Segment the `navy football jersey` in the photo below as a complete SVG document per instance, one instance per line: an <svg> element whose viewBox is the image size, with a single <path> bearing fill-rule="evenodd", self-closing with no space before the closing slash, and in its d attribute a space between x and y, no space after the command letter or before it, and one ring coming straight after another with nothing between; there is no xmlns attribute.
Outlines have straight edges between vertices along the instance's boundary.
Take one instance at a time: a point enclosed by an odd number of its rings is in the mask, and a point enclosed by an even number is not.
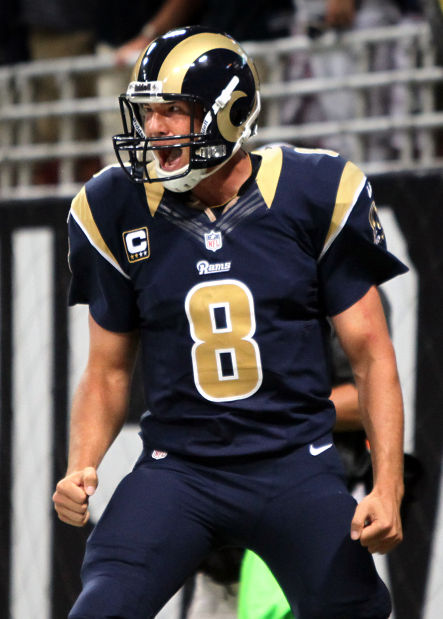
<svg viewBox="0 0 443 619"><path fill-rule="evenodd" d="M104 328L114 332L140 331L144 386L149 409L141 418L142 437L148 447L192 457L229 458L280 453L315 440L331 430L336 418L329 396L331 391L326 344L328 333L327 317L345 310L376 285L408 269L388 251L367 178L357 166L332 152L273 146L251 155L258 171L234 204L212 222L205 212L186 205L186 195L166 191L160 183L138 185L130 182L118 166L108 168L89 181L73 201L69 219L71 282L70 303L87 303L95 320Z"/></svg>

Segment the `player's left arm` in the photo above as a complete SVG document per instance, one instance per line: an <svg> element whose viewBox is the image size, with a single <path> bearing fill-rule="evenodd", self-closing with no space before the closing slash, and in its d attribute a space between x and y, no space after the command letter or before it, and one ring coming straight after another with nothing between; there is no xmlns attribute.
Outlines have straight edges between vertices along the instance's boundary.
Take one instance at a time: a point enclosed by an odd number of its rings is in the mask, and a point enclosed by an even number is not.
<svg viewBox="0 0 443 619"><path fill-rule="evenodd" d="M403 483L403 406L394 350L391 342L381 301L376 287L371 287L363 297L349 308L333 317L333 323L343 348L351 363L358 391L360 410L365 431L370 442L374 481L373 490L358 504L351 526L351 538L358 540L371 552L388 553L402 540L400 508L404 490Z"/></svg>

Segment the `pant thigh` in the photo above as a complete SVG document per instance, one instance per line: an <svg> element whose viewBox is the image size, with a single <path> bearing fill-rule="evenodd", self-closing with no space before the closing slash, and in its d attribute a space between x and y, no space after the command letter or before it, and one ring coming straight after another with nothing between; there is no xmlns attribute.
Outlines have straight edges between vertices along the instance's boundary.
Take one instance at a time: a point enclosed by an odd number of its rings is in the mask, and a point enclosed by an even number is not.
<svg viewBox="0 0 443 619"><path fill-rule="evenodd" d="M331 453L324 456L325 471L318 470L312 477L301 484L289 484L280 488L280 494L274 497L267 507L255 536L256 550L268 564L282 587L292 607L297 610L299 619L384 619L390 614L389 592L377 574L371 554L356 541L350 540L350 525L355 510L356 502L346 489L340 476L334 472L334 466L327 466L336 456ZM319 466L320 455L314 465Z"/></svg>
<svg viewBox="0 0 443 619"><path fill-rule="evenodd" d="M120 483L103 515L88 540L82 570L83 589L70 614L69 619L117 617L121 619L147 619L154 616L195 569L211 548L212 539L202 503L195 495L192 483L188 483L187 476L170 469L141 466L131 473Z"/></svg>

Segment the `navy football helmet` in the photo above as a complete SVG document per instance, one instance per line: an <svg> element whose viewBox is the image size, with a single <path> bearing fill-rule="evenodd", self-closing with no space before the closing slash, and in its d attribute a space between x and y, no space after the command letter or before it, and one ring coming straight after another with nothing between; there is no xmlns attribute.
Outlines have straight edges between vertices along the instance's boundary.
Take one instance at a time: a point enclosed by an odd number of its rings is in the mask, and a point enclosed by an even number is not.
<svg viewBox="0 0 443 619"><path fill-rule="evenodd" d="M201 180L224 164L256 130L256 122L260 109L259 80L254 64L237 42L229 35L197 26L190 26L171 31L153 41L139 57L126 93L119 97L124 132L113 137L114 148L120 164L133 181L142 183L160 181L168 189L178 192L190 190ZM160 137L146 137L143 126L143 105L149 103L161 103L183 99L191 104L190 126L188 134ZM161 167L154 151L162 149L173 149L178 147L190 149L189 163L177 170L166 173ZM196 110L203 111L202 127L196 126Z"/></svg>

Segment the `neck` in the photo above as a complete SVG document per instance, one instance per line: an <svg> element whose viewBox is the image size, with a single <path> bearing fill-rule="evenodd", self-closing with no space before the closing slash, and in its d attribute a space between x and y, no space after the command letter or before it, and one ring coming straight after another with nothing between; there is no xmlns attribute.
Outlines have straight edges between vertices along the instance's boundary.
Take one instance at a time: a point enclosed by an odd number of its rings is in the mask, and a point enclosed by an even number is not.
<svg viewBox="0 0 443 619"><path fill-rule="evenodd" d="M252 167L249 155L244 150L239 150L229 161L213 174L203 180L192 190L192 194L203 206L208 207L224 204L236 196L237 192L243 184L250 176L252 171Z"/></svg>

